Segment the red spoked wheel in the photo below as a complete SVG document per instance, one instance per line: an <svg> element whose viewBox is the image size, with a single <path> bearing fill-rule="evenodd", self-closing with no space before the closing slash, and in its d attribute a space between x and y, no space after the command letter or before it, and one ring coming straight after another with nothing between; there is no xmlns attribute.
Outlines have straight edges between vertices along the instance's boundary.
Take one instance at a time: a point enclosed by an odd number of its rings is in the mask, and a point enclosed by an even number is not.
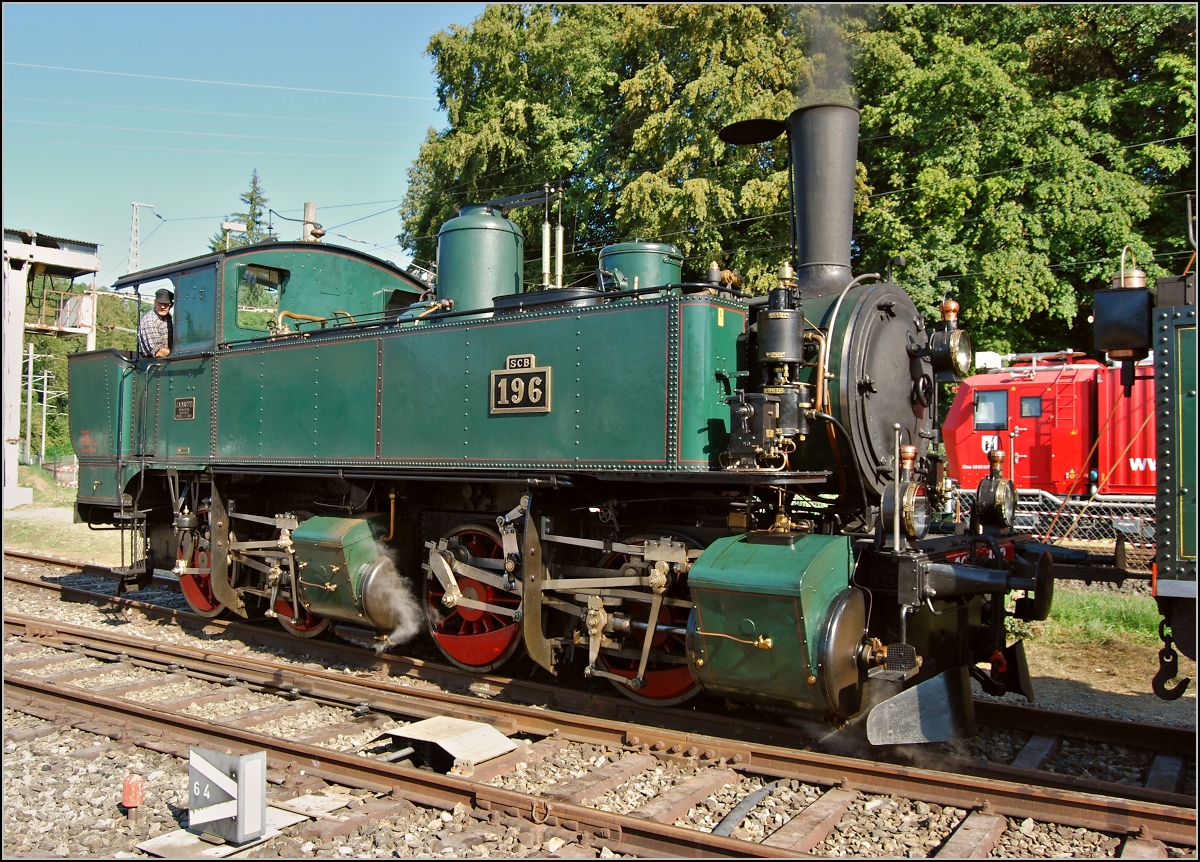
<svg viewBox="0 0 1200 862"><path fill-rule="evenodd" d="M653 637L651 657L644 672L642 688L635 690L622 683L610 680L615 687L632 700L649 705L670 706L685 702L699 693L700 689L688 669L685 634L690 609L663 603L660 608L656 630ZM630 679L636 678L640 659L611 655L601 651L598 658L608 672ZM633 621L648 625L651 606L650 602L627 601L621 608ZM665 597L687 599L689 595L684 575L668 588ZM619 569L630 561L627 554L612 554L601 563L604 568ZM627 644L640 653L644 635L629 637ZM655 653L679 659L678 663L654 658ZM638 536L626 541L632 544L644 540L647 536Z"/></svg>
<svg viewBox="0 0 1200 862"><path fill-rule="evenodd" d="M522 645L521 624L512 617L492 611L459 606L448 609L442 601L446 591L433 572L428 572L425 583L425 608L429 629L438 648L449 661L460 668L480 672L488 672L498 669L511 659ZM454 529L447 536L451 553L462 562L477 560L503 560L502 539L494 529L481 524L467 524ZM520 596L468 577L456 576L456 580L463 597L498 607L517 609L522 601Z"/></svg>
<svg viewBox="0 0 1200 862"><path fill-rule="evenodd" d="M177 554L178 561L185 561L185 568L201 570L197 572L179 574L181 591L193 612L202 617L215 619L227 609L215 596L212 589L210 551L206 548L201 548L198 541L190 534L183 534Z"/></svg>
<svg viewBox="0 0 1200 862"><path fill-rule="evenodd" d="M300 603L293 607L293 601L289 596L279 595L276 600L274 607L276 618L284 629L296 637L307 638L315 637L325 631L330 623L330 619L312 614Z"/></svg>

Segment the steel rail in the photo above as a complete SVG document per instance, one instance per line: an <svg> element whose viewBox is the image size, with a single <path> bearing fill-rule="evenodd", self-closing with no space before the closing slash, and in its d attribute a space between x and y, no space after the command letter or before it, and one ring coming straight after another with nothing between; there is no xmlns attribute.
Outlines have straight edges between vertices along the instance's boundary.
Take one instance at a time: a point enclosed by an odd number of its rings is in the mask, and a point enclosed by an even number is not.
<svg viewBox="0 0 1200 862"><path fill-rule="evenodd" d="M1020 780L998 780L993 769L983 776L955 774L759 744L748 744L695 733L681 733L673 739L658 728L493 701L439 691L398 690L386 681L358 678L347 680L344 675L173 645L160 644L62 624L5 615L5 625L33 636L49 637L85 646L98 644L109 653L156 664L169 662L215 678L238 676L263 688L344 703L367 702L373 710L415 716L450 715L491 723L505 732L546 736L558 732L563 738L613 746L641 746L674 754L724 760L745 771L886 795L892 794L969 809L985 809L1016 818L1032 817L1066 825L1122 833L1144 830L1160 840L1191 845L1195 844L1196 812L1191 797L1140 788L1142 799L1118 798L1068 787L1047 787Z"/></svg>
<svg viewBox="0 0 1200 862"><path fill-rule="evenodd" d="M1081 739L1130 747L1152 747L1156 752L1192 756L1196 751L1196 733L1191 729L1122 720L1104 716L1092 716L1058 710L975 699L976 723L1038 733L1052 733L1056 736ZM1151 737L1153 741L1146 745L1138 745L1141 739Z"/></svg>
<svg viewBox="0 0 1200 862"><path fill-rule="evenodd" d="M596 810L580 805L550 801L453 776L437 774L240 729L210 724L188 716L158 711L145 704L123 701L53 683L4 673L7 706L50 709L60 723L65 715L75 715L93 727L97 719L133 728L150 736L168 736L183 744L207 746L242 753L265 749L271 767L317 776L330 781L392 795L420 805L448 810L461 803L476 810L491 811L594 836L591 841L617 852L635 852L649 856L673 856L693 858L793 858L788 850Z"/></svg>
<svg viewBox="0 0 1200 862"><path fill-rule="evenodd" d="M446 665L427 663L419 659L370 650L348 644L308 639L301 641L274 626L262 627L253 623L210 618L146 603L5 572L5 580L54 591L86 601L134 608L149 617L170 620L184 628L227 634L241 640L278 647L300 645L305 652L334 660L356 660L367 666L387 670L392 676L410 676L462 689L488 684L513 700L572 711L586 710L589 714L669 728L685 729L696 717L680 710L639 704L628 699L600 696L584 691L496 675L483 675ZM978 724L1128 746L1131 739L1152 739L1155 752L1188 755L1196 751L1196 734L1193 729L1136 722L982 699L974 700ZM830 733L830 729L813 721L797 729L716 714L706 713L702 720L724 736L792 747L807 747ZM11 556L59 565L74 565L52 558L6 552ZM1097 786L1109 783L1096 781Z"/></svg>

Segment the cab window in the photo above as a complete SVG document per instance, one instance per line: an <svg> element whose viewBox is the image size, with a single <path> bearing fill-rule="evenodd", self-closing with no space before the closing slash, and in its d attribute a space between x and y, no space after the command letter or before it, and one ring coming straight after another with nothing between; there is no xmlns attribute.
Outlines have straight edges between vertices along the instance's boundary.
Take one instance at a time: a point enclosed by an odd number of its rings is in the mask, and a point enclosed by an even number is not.
<svg viewBox="0 0 1200 862"><path fill-rule="evenodd" d="M279 307L280 297L289 273L285 270L257 265L238 266L237 309L236 323L239 328L265 331L269 331L274 327Z"/></svg>
<svg viewBox="0 0 1200 862"><path fill-rule="evenodd" d="M978 391L975 396L974 413L974 429L979 430L997 430L1006 429L1008 420L1007 390L995 390L993 391Z"/></svg>
<svg viewBox="0 0 1200 862"><path fill-rule="evenodd" d="M1024 396L1020 398L1020 417L1025 418L1036 418L1042 416L1042 401L1041 396Z"/></svg>

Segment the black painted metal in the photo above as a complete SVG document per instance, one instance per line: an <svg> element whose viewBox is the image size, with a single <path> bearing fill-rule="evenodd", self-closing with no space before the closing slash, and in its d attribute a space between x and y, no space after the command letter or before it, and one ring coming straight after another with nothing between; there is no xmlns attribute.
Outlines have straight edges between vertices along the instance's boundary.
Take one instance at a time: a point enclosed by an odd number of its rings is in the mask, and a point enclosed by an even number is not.
<svg viewBox="0 0 1200 862"><path fill-rule="evenodd" d="M793 112L787 119L793 169L793 204L795 215L795 242L798 253L797 280L804 298L820 296L841 290L852 278L850 262L859 119L859 110L843 105L816 105Z"/></svg>

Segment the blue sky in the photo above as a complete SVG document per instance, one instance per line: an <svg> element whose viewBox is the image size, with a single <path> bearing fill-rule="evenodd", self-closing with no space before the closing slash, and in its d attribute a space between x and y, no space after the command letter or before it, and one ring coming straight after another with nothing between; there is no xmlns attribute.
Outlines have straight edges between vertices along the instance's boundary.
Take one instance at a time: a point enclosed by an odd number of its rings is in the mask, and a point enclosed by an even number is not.
<svg viewBox="0 0 1200 862"><path fill-rule="evenodd" d="M424 52L432 35L455 24L467 26L485 9L483 4L4 4L3 9L3 226L101 244L100 286L106 286L128 270L132 201L154 204L154 211L141 210L141 269L205 253L224 216L244 208L239 199L256 168L272 210L297 219L306 201L314 201L329 241L400 262L398 205L405 192L408 170L429 127L444 128L445 116L437 110L432 60ZM299 223L275 220L276 229L284 240L299 237Z"/></svg>

